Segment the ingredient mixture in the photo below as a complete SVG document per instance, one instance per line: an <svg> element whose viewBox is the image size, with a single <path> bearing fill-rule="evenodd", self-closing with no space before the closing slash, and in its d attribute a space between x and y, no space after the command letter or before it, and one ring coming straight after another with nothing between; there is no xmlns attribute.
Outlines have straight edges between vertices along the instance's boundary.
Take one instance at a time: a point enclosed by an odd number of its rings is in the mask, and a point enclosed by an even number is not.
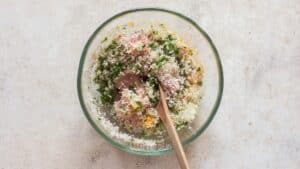
<svg viewBox="0 0 300 169"><path fill-rule="evenodd" d="M162 86L166 94L167 103L171 113L171 117L177 130L187 127L193 120L197 112L197 105L201 97L200 90L202 86L203 74L203 69L201 65L193 60L194 51L176 34L168 30L165 25L161 24L154 26L148 29L137 29L130 31L135 24L132 23L120 26L117 31L106 37L101 41L99 51L97 51L97 57L96 71L94 81L98 86L99 96L102 104L110 109L108 116L123 130L131 134L147 137L162 134L164 129L156 108L159 101L159 95L158 84Z"/></svg>

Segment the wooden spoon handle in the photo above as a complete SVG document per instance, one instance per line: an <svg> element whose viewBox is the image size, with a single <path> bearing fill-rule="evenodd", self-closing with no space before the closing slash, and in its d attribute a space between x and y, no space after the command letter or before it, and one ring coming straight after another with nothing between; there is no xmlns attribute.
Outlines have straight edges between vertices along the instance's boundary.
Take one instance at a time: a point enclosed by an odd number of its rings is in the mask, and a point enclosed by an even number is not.
<svg viewBox="0 0 300 169"><path fill-rule="evenodd" d="M178 136L177 132L169 114L169 110L166 102L164 92L161 87L160 85L159 87L161 98L161 102L160 103L163 108L164 113L160 112L160 117L165 126L169 136L170 136L172 144L176 154L178 162L179 162L181 169L190 169L188 163L186 156L184 151L180 140Z"/></svg>

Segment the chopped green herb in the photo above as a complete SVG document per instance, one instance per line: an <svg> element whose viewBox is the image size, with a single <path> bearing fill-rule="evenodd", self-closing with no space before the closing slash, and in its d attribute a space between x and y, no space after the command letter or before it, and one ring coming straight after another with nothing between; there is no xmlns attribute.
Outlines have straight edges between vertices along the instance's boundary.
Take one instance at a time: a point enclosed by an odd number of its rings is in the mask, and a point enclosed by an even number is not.
<svg viewBox="0 0 300 169"><path fill-rule="evenodd" d="M186 121L182 121L184 122L180 122L180 123L176 125L176 129L179 130L180 130L185 127L187 126L188 122Z"/></svg>
<svg viewBox="0 0 300 169"><path fill-rule="evenodd" d="M141 138L145 138L144 139L149 137L149 134L144 130L142 130L141 134Z"/></svg>
<svg viewBox="0 0 300 169"><path fill-rule="evenodd" d="M185 70L186 69L181 69L179 72L180 75L182 76L186 76L187 74Z"/></svg>
<svg viewBox="0 0 300 169"><path fill-rule="evenodd" d="M175 106L176 105L168 105L169 108L171 112L175 112L176 111Z"/></svg>
<svg viewBox="0 0 300 169"><path fill-rule="evenodd" d="M139 111L143 109L143 105L142 102L138 101L136 102L137 106L138 104L137 111Z"/></svg>
<svg viewBox="0 0 300 169"><path fill-rule="evenodd" d="M155 42L152 43L148 46L153 50L155 50L158 46L159 45Z"/></svg>
<svg viewBox="0 0 300 169"><path fill-rule="evenodd" d="M157 97L153 97L155 98L150 98L150 102L154 105L157 105L159 101L159 98Z"/></svg>
<svg viewBox="0 0 300 169"><path fill-rule="evenodd" d="M167 36L167 39L171 41L173 40L176 40L176 38L170 34Z"/></svg>
<svg viewBox="0 0 300 169"><path fill-rule="evenodd" d="M156 42L160 45L164 44L165 42L166 41L160 38L155 40L157 41Z"/></svg>
<svg viewBox="0 0 300 169"><path fill-rule="evenodd" d="M166 55L178 54L176 53L178 53L178 49L173 43L169 42L170 43L165 43L164 47L163 45L163 50Z"/></svg>
<svg viewBox="0 0 300 169"><path fill-rule="evenodd" d="M109 89L107 90L102 90L102 93L100 90L101 95L100 96L101 102L104 104L109 104L107 103L111 104L113 103L114 97L115 94L113 89Z"/></svg>
<svg viewBox="0 0 300 169"><path fill-rule="evenodd" d="M107 41L108 38L106 37L100 42L103 43L106 41Z"/></svg>
<svg viewBox="0 0 300 169"><path fill-rule="evenodd" d="M159 67L161 67L165 62L169 60L169 58L167 56L163 55L154 63Z"/></svg>
<svg viewBox="0 0 300 169"><path fill-rule="evenodd" d="M201 80L196 83L200 86L204 85L203 84L203 82Z"/></svg>
<svg viewBox="0 0 300 169"><path fill-rule="evenodd" d="M123 69L123 64L119 62L120 63L116 63L112 65L111 66L111 73L112 77L117 77Z"/></svg>
<svg viewBox="0 0 300 169"><path fill-rule="evenodd" d="M156 77L151 75L150 75L148 79L150 86L155 87L158 85L158 81Z"/></svg>
<svg viewBox="0 0 300 169"><path fill-rule="evenodd" d="M107 52L111 50L116 48L118 45L118 44L114 39L109 46L105 49L105 52Z"/></svg>

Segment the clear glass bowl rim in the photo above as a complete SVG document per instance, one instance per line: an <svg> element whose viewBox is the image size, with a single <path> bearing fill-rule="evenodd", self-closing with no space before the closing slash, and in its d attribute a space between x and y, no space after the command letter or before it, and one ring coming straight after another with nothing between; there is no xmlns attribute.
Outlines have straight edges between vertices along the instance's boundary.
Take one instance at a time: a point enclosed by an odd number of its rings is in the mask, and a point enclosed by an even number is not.
<svg viewBox="0 0 300 169"><path fill-rule="evenodd" d="M173 149L154 150L154 151L145 150L140 150L132 149L125 145L119 143L108 136L98 128L89 113L84 102L81 85L81 80L83 68L84 63L86 55L90 45L99 31L107 24L111 21L115 19L130 13L145 11L165 12L176 16L183 19L191 24L205 37L209 44L214 54L217 63L219 79L217 99L210 114L208 118L202 127L198 129L198 131L191 137L183 142L183 145L186 145L190 143L203 133L205 129L209 126L217 111L220 104L223 92L224 80L222 66L221 61L217 49L208 35L198 24L188 17L180 13L166 9L160 8L135 8L137 9L132 9L121 12L115 15L108 19L104 22L92 33L84 47L80 60L77 77L77 90L80 104L85 115L87 119L94 129L104 138L113 145L118 148L126 152L134 154L143 155L161 155L173 152Z"/></svg>

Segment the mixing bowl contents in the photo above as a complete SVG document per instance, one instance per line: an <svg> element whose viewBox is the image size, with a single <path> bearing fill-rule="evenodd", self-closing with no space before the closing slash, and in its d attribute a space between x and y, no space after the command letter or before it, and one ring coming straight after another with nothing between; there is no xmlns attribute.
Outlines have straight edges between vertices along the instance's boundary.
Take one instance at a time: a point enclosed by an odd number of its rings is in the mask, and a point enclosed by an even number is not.
<svg viewBox="0 0 300 169"><path fill-rule="evenodd" d="M164 128L157 111L156 107L159 101L159 95L158 84L162 86L166 94L167 103L171 113L171 117L178 131L188 126L193 120L197 112L197 106L201 98L201 90L203 81L203 68L201 64L194 61L193 58L196 54L194 50L185 43L184 40L175 33L170 31L164 24L151 25L149 28L137 28L133 22L120 26L101 41L96 52L97 60L95 67L95 72L94 81L97 86L99 94L99 99L102 105L108 109L107 116L110 120L122 130L128 133L145 138L164 134Z"/></svg>

